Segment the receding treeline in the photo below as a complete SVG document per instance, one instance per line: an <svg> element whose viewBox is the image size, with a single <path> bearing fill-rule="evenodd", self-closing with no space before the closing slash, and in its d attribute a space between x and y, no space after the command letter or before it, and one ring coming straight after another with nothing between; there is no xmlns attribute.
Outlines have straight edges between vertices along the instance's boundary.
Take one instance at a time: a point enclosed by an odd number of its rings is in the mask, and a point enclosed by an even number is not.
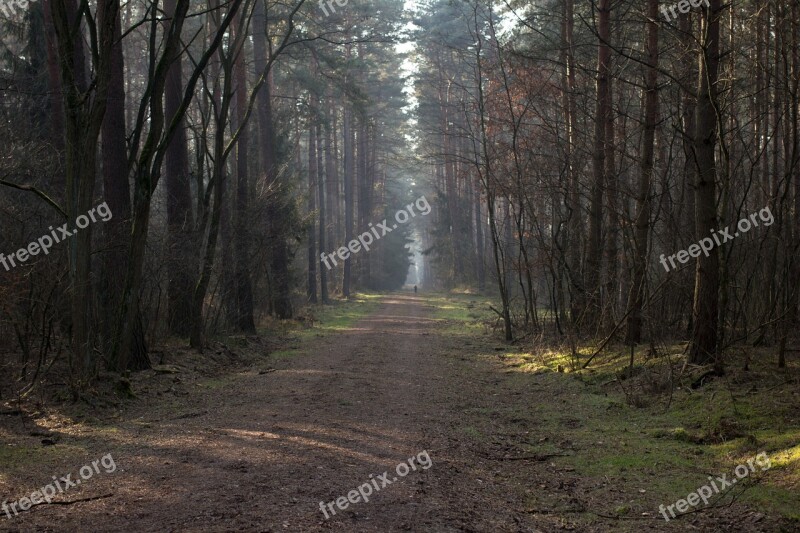
<svg viewBox="0 0 800 533"><path fill-rule="evenodd" d="M431 176L442 201L425 245L432 251L431 276L445 287L466 286L486 287L489 274L500 293L507 338L529 332L543 332L565 338L615 339L634 344L689 339L689 362L723 367L725 348L740 342L777 347L777 364L783 367L797 323L800 228L799 118L800 54L797 40L800 4L781 0L696 1L666 20L657 0L449 1L427 1L418 16L420 122ZM776 220L684 261L668 274L657 262L709 237L766 208Z"/></svg>
<svg viewBox="0 0 800 533"><path fill-rule="evenodd" d="M41 378L56 367L77 397L100 370L133 371L150 367L149 347L171 336L201 350L213 334L252 334L266 318L291 319L307 303L324 304L362 289L397 289L406 281L412 259L425 288L467 288L499 294L497 310L507 339L538 332L569 340L584 338L652 344L665 338L689 340L689 361L723 368L726 347L743 342L777 347L777 364L783 367L797 323L800 228L799 118L800 93L799 4L777 0L702 1L667 18L657 0L425 0L409 12L396 0L364 0L329 9L308 1L42 0L2 16L2 150L0 251L8 256L105 201L114 218L74 234L63 245L12 270L0 269L0 365L14 374L13 395L29 393ZM424 194L432 213L388 233L379 244L328 267L322 259ZM692 248L756 212L775 219L725 242ZM402 41L415 43L409 55L395 48ZM411 78L404 77L406 59L412 59Z"/></svg>
<svg viewBox="0 0 800 533"><path fill-rule="evenodd" d="M369 253L356 256L333 269L321 268L321 252L348 243L372 222L382 220L421 194L403 162L407 148L401 56L395 52L403 19L402 7L391 1L360 2L327 17L315 2L254 0L196 1L41 0L0 19L6 53L2 57L3 168L0 204L0 249L9 256L47 232L48 226L70 223L103 200L114 219L74 234L62 247L12 270L0 269L0 364L16 378L13 391L0 391L2 397L28 393L51 368L68 382L76 398L101 370L132 371L150 368L149 347L167 337L181 338L200 350L214 334L253 334L264 318L291 319L307 302L323 303L362 289L396 289L404 283L411 259L409 244L413 228L397 228Z"/></svg>

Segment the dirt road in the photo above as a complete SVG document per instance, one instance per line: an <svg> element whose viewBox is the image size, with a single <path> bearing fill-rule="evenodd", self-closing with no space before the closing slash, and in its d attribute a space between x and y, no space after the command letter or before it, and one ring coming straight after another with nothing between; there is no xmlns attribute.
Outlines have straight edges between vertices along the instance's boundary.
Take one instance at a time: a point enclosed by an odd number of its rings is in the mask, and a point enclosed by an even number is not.
<svg viewBox="0 0 800 533"><path fill-rule="evenodd" d="M40 505L9 520L0 517L1 531L346 531L485 532L682 530L690 519L698 531L752 519L752 513L731 514L729 509L666 524L657 514L658 503L669 502L674 490L651 488L666 466L649 466L615 476L579 473L566 459L580 452L588 465L594 448L606 450L613 438L622 455L647 458L651 451L626 450L626 440L642 429L633 422L615 437L603 431L622 408L599 395L587 399L583 384L558 373L520 373L503 362L505 348L493 335L465 334L463 322L438 319L422 295L403 294L385 297L376 311L344 331L309 337L288 357L275 354L221 379L187 385L184 374L174 376L175 387L131 402L111 420L82 425L66 419L52 422L65 437L55 446L38 449L28 468L0 477L0 488L18 498L30 494L69 464L78 468L111 453L117 470L100 472L55 499L69 504ZM753 518L751 531L774 530L759 516Z"/></svg>
<svg viewBox="0 0 800 533"><path fill-rule="evenodd" d="M112 429L85 435L88 461L112 453L118 469L112 473L100 472L60 499L69 500L109 495L101 499L68 505L41 505L10 520L0 520L0 529L174 531L534 531L521 499L524 491L515 479L520 464L487 461L464 441L463 412L492 399L492 380L471 372L464 364L464 339L442 332L442 323L431 317L422 297L406 296L387 297L378 311L344 333L317 338L302 346L301 355L269 361L270 372L254 367L209 390L199 390L175 401L172 411L182 414L165 421L162 411L143 405L128 412ZM50 480L34 476L14 487L21 497ZM369 501L347 502L348 492L370 483ZM413 467L396 467L414 457ZM332 502L323 513L319 502Z"/></svg>

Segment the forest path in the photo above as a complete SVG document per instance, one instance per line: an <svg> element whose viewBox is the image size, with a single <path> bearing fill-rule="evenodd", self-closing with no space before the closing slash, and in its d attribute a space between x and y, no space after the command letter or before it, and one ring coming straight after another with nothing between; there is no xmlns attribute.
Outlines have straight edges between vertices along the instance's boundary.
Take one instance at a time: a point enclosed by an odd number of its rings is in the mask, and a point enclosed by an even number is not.
<svg viewBox="0 0 800 533"><path fill-rule="evenodd" d="M436 299L407 293L384 296L375 311L342 331L314 330L289 351L276 352L241 371L191 384L183 373L159 382L158 393L132 402L112 420L76 425L61 445L41 450L71 449L69 462L39 454L36 464L17 476L10 491L18 498L40 486L67 464L80 466L111 452L118 468L114 473L102 472L56 499L67 501L109 495L105 498L66 505L41 505L10 520L0 519L0 531L217 531L306 532L323 531L506 532L684 530L687 521L663 522L656 509L675 492L655 487L660 469L640 466L610 480L604 473L580 473L579 458L588 465L598 450L619 446L619 455L653 458L653 449L632 449L627 443L640 429L605 398L587 395L584 384L556 372L528 373L511 366L509 350L493 333L467 329L462 320L444 319ZM349 493L373 481L381 488L367 495L370 501L345 502ZM712 531L720 522L705 522L694 522L695 529ZM609 423L627 424L614 438ZM345 510L331 502L326 518L319 505L337 500ZM617 519L611 514L628 505L627 516ZM413 468L396 467L414 457Z"/></svg>
<svg viewBox="0 0 800 533"><path fill-rule="evenodd" d="M535 531L529 514L524 512L521 461L490 461L478 454L464 415L470 410L487 415L478 407L497 400L496 379L464 364L470 341L445 321L435 318L423 295L399 294L383 298L377 311L342 332L312 338L301 345L297 356L265 358L262 368L251 368L177 398L151 398L126 412L109 430L86 433L87 461L111 452L119 469L112 474L100 473L60 498L70 500L114 493L111 497L67 506L43 504L10 520L0 519L0 530L170 531ZM373 478L381 489L368 496L370 501L354 503L326 519L319 505L345 496ZM414 457L414 466L405 477L397 476L396 466ZM48 470L43 469L23 485L35 489ZM376 480L387 470L389 484ZM168 414L159 407L172 401Z"/></svg>

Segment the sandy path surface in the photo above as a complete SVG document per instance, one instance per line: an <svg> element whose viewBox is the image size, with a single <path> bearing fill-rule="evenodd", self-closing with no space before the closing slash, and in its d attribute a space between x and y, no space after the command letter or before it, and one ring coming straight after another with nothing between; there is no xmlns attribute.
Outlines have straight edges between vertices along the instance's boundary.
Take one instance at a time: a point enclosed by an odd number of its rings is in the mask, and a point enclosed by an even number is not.
<svg viewBox="0 0 800 533"><path fill-rule="evenodd" d="M527 462L488 461L464 433L462 413L494 399L496 380L464 361L470 342L446 331L444 322L432 318L422 296L397 295L385 298L377 311L345 332L316 338L302 345L300 356L269 360L270 373L252 368L237 374L216 389L195 391L175 401L180 416L165 419L142 405L130 410L106 435L86 435L98 457L112 452L118 469L112 473L101 472L70 493L68 500L110 494L108 498L68 505L42 505L9 521L0 520L0 529L91 531L537 531L524 509L520 468ZM332 502L374 479L368 502L347 503L347 509L326 507L327 519L319 502ZM404 469L412 457L414 468Z"/></svg>

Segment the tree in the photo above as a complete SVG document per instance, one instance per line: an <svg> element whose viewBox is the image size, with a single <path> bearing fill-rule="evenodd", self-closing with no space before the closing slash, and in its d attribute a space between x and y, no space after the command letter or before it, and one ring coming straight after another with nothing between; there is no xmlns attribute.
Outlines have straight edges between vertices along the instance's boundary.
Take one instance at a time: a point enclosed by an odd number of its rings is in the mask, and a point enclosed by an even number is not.
<svg viewBox="0 0 800 533"><path fill-rule="evenodd" d="M307 293L310 303L317 303L317 265L320 261L317 255L316 238L315 212L317 208L316 199L319 177L318 172L317 143L317 130L315 122L316 118L316 97L310 92L309 99L310 117L309 121L308 150L308 224L307 240L308 252L308 280ZM320 265L320 272L324 278L324 271ZM320 204L323 204L323 200L320 196ZM320 247L322 251L322 242Z"/></svg>
<svg viewBox="0 0 800 533"><path fill-rule="evenodd" d="M591 185L589 223L586 268L586 275L588 291L585 313L585 323L591 327L598 327L600 323L602 309L600 285L601 281L603 203L604 187L607 181L606 171L607 143L607 121L611 111L611 100L609 75L611 58L610 41L610 28L611 0L599 0L597 4L598 16L597 28L598 34L598 44L596 94L596 113L594 119L593 181Z"/></svg>
<svg viewBox="0 0 800 533"><path fill-rule="evenodd" d="M641 169L637 207L635 243L635 261L629 301L630 306L627 324L626 343L633 344L641 342L642 334L642 310L645 296L648 259L650 226L652 213L651 200L653 193L652 186L655 134L658 117L659 105L658 78L659 49L658 30L658 0L648 0L647 9L647 39L645 45L646 68L643 96L645 102L644 119L644 130L641 155Z"/></svg>
<svg viewBox="0 0 800 533"><path fill-rule="evenodd" d="M194 224L190 183L188 144L184 117L180 117L172 139L168 144L165 156L165 175L167 198L167 223L170 253L168 295L168 322L171 333L186 338L189 333L189 320L191 305L191 294L196 282L193 272L194 258L192 252L196 245L196 239L193 232ZM175 117L179 110L183 99L183 50L175 50L167 75L165 94L165 112L167 117ZM165 0L164 7L166 16L170 18L174 17L176 0Z"/></svg>
<svg viewBox="0 0 800 533"><path fill-rule="evenodd" d="M51 13L58 43L65 115L65 161L67 213L69 219L73 220L89 211L94 197L99 140L106 108L112 68L113 45L119 5L117 0L104 0L98 3L95 16L87 8L78 12L72 0L52 0ZM79 381L85 378L87 372L93 371L94 359L94 330L92 316L91 277L91 225L84 231L78 232L69 238L71 315L72 323L72 376ZM73 23L81 18L97 30L92 33L92 50L96 51L96 63L91 85L86 83L83 56L77 53L80 26ZM73 382L73 393L76 395L81 383Z"/></svg>
<svg viewBox="0 0 800 533"><path fill-rule="evenodd" d="M710 0L710 7L703 9L703 21L698 62L698 83L696 113L696 134L694 140L694 158L697 166L696 203L696 241L710 236L713 230L719 229L717 211L717 171L715 157L717 142L718 74L720 55L720 30L721 0ZM690 362L697 364L713 363L717 371L722 371L722 360L717 349L719 300L719 249L713 246L709 253L697 257L693 309L693 328L689 358Z"/></svg>
<svg viewBox="0 0 800 533"><path fill-rule="evenodd" d="M124 284L126 257L125 241L130 234L131 202L130 196L129 169L127 161L124 78L124 62L121 33L121 16L117 8L117 23L114 29L114 40L111 52L110 78L108 84L108 101L102 129L103 190L105 199L114 216L108 221L105 230L105 251L103 265L103 286L100 291L104 315L103 326L107 349L113 347L114 321L115 312L120 304L118 288ZM141 313L137 313L133 333L134 343L125 370L137 371L150 368Z"/></svg>

